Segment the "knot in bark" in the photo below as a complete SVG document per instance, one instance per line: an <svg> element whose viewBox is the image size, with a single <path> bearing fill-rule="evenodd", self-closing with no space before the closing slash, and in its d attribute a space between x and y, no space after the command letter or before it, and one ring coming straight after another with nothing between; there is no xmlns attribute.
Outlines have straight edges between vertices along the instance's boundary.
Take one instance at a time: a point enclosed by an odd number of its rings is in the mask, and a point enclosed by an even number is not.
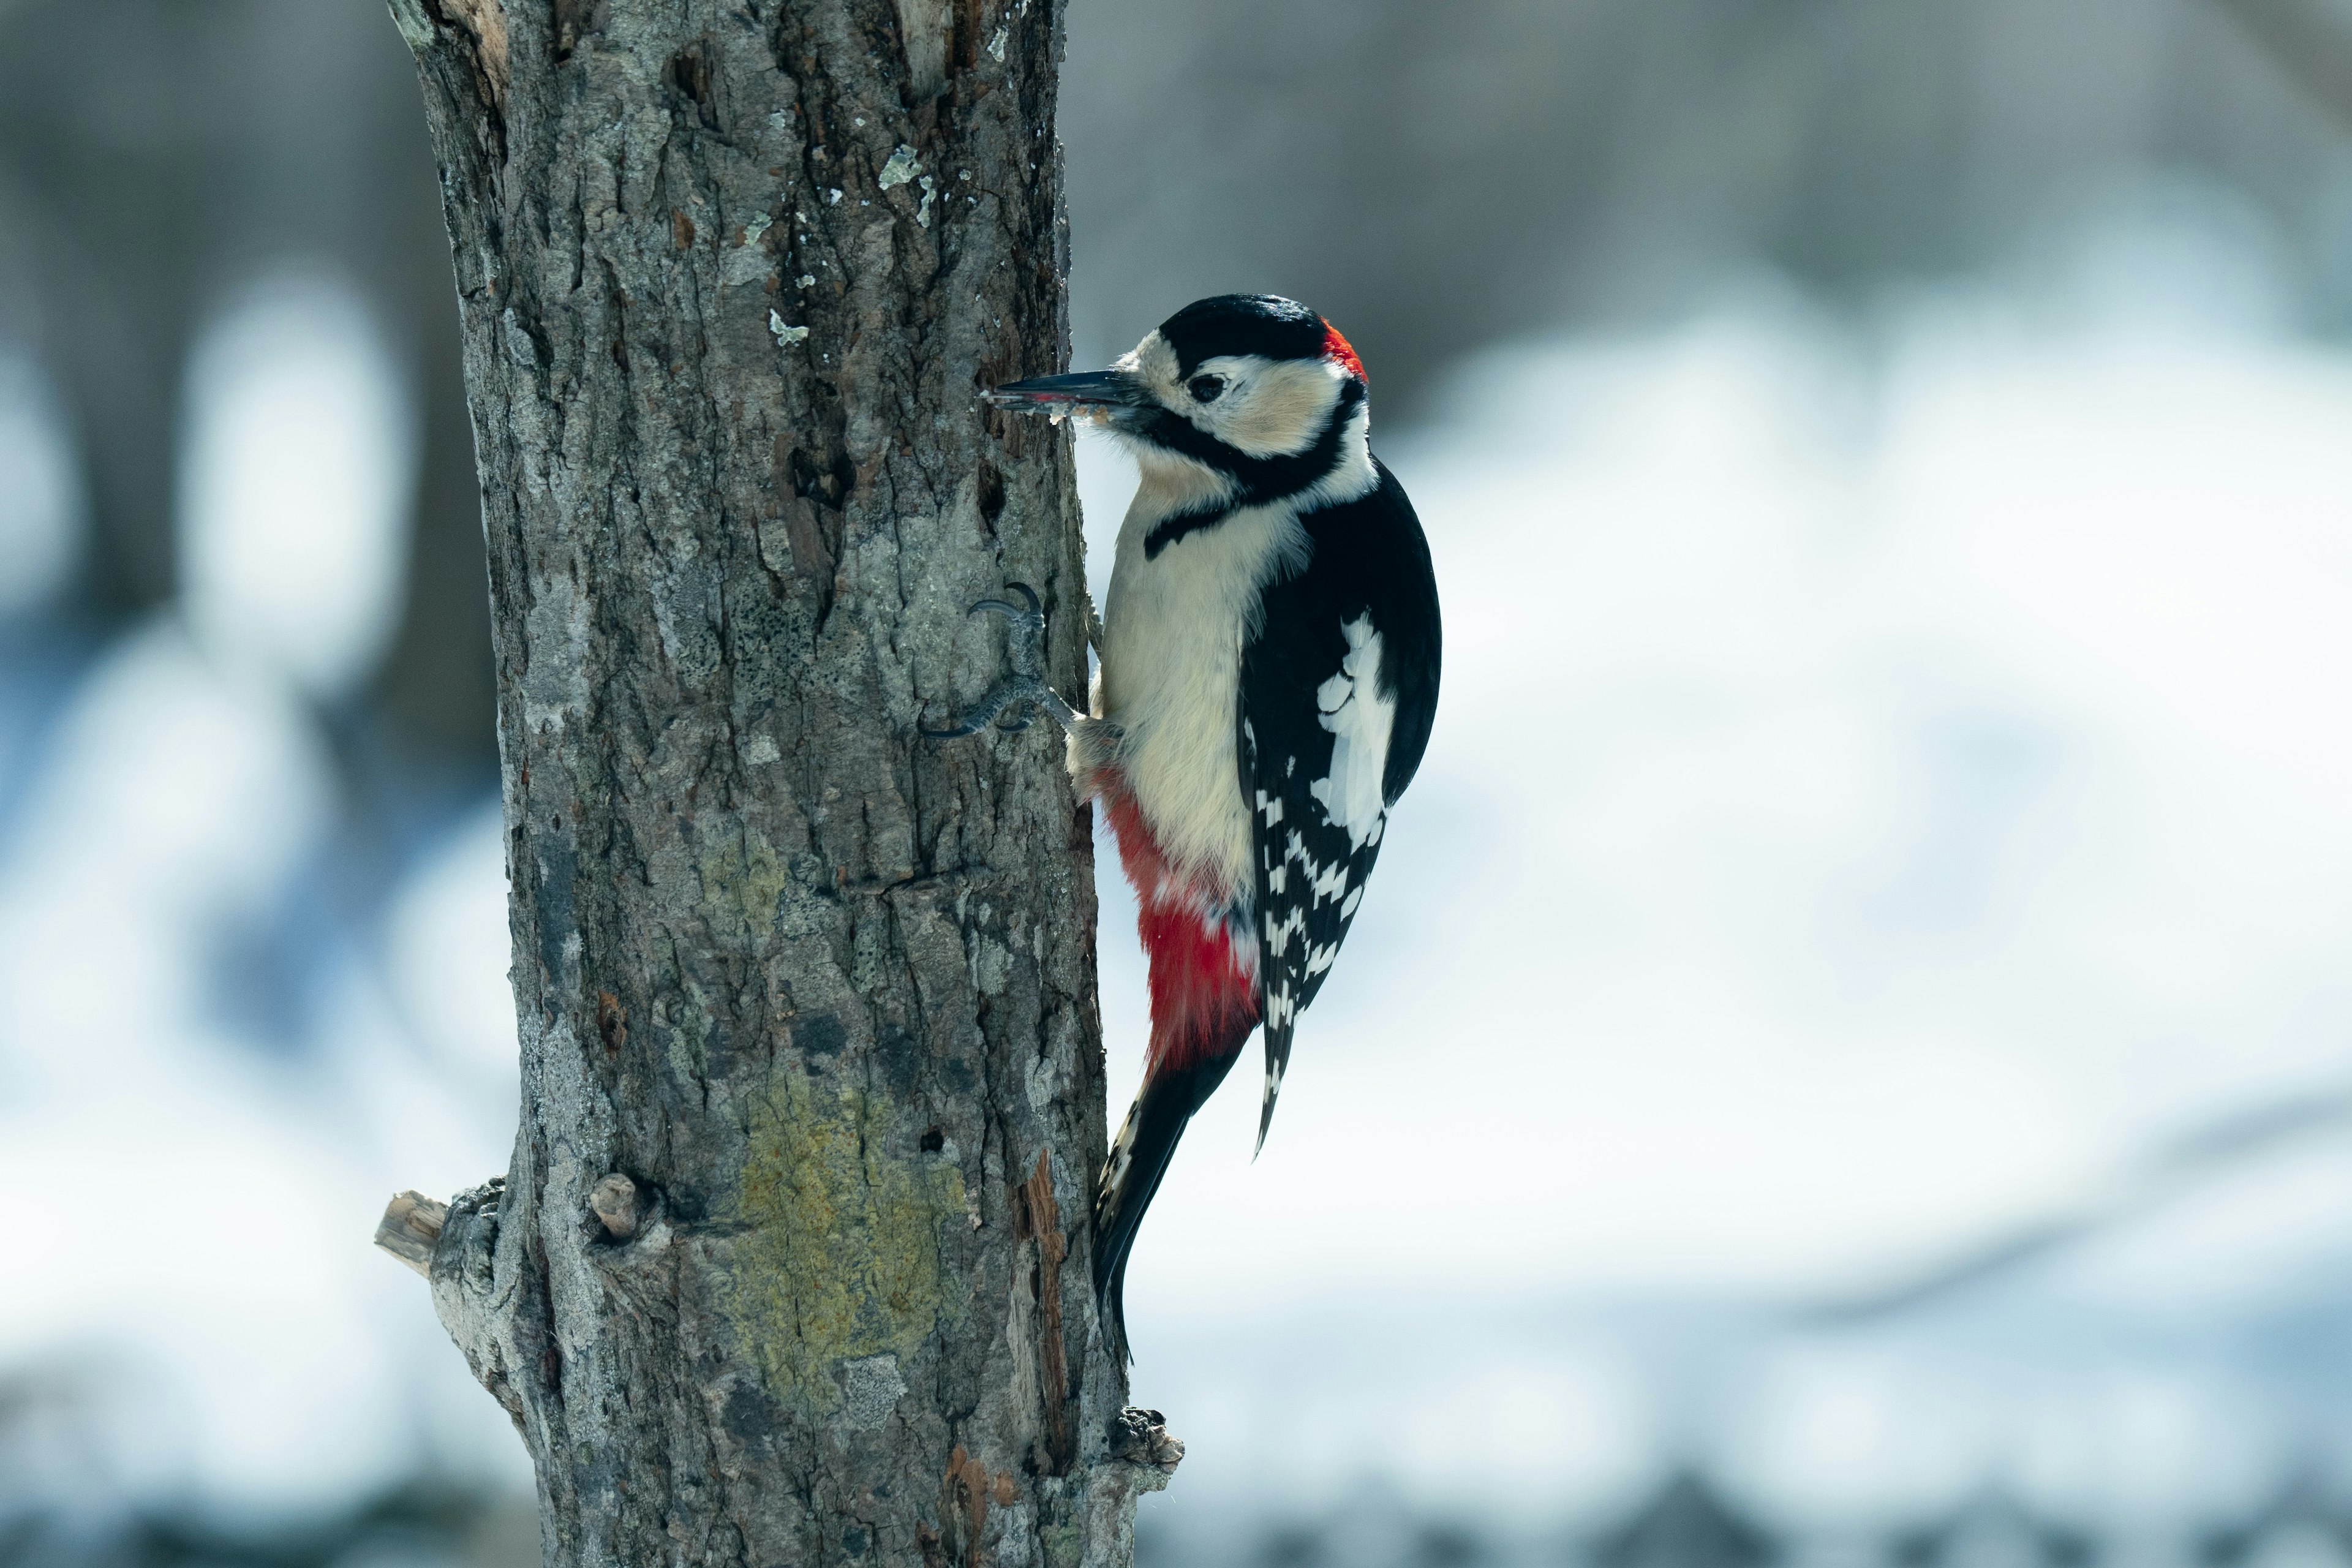
<svg viewBox="0 0 2352 1568"><path fill-rule="evenodd" d="M590 1192L587 1204L610 1237L616 1242L626 1242L637 1235L640 1223L640 1194L636 1184L625 1174L614 1173L604 1176Z"/></svg>
<svg viewBox="0 0 2352 1568"><path fill-rule="evenodd" d="M1168 1431L1161 1412L1128 1405L1112 1420L1109 1445L1113 1458L1147 1473L1137 1482L1139 1492L1164 1489L1184 1456L1185 1444Z"/></svg>

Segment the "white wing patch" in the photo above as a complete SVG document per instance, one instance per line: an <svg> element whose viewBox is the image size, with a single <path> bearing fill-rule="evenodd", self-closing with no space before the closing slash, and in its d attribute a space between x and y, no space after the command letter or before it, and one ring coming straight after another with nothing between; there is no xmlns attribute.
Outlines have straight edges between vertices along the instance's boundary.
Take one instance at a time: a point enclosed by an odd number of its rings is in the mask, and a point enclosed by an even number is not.
<svg viewBox="0 0 2352 1568"><path fill-rule="evenodd" d="M1341 627L1349 647L1339 671L1318 689L1318 722L1335 737L1328 777L1310 783L1309 794L1322 804L1333 823L1348 831L1354 850L1378 841L1384 815L1383 779L1395 710L1395 700L1377 689L1383 639L1367 612Z"/></svg>

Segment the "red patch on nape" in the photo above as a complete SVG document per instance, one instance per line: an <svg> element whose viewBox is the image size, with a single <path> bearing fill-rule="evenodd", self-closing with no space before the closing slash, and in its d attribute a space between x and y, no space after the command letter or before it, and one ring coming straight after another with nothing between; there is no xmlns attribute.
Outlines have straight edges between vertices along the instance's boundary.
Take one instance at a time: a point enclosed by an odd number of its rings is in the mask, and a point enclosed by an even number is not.
<svg viewBox="0 0 2352 1568"><path fill-rule="evenodd" d="M1323 350L1324 357L1340 365L1360 381L1368 381L1361 363L1349 342L1338 330L1327 321Z"/></svg>
<svg viewBox="0 0 2352 1568"><path fill-rule="evenodd" d="M1256 981L1234 950L1229 927L1209 912L1218 901L1209 890L1173 872L1149 829L1134 797L1113 774L1088 780L1088 792L1100 801L1119 850L1123 870L1139 895L1139 934L1148 957L1151 1022L1147 1069L1195 1068L1237 1050L1257 1021Z"/></svg>

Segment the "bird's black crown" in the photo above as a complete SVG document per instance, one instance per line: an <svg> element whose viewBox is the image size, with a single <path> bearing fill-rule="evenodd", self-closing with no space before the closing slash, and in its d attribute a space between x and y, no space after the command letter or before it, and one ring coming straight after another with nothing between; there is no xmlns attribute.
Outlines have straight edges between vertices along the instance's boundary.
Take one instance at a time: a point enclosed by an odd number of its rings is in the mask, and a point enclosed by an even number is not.
<svg viewBox="0 0 2352 1568"><path fill-rule="evenodd" d="M1274 360L1304 360L1324 356L1332 330L1318 313L1299 302L1276 296L1233 294L1200 300L1181 309L1160 325L1159 333L1179 357L1180 374L1189 376L1203 360L1224 355L1258 355Z"/></svg>

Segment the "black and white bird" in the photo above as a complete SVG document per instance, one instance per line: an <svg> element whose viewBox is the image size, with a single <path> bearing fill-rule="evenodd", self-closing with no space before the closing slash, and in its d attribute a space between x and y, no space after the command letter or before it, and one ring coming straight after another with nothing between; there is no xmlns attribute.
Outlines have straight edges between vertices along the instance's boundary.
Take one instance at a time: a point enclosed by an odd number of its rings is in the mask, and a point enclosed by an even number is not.
<svg viewBox="0 0 2352 1568"><path fill-rule="evenodd" d="M1380 851L1387 813L1412 778L1431 734L1440 679L1441 619L1429 549L1404 490L1370 450L1368 381L1349 342L1311 309L1276 296L1221 296L1187 305L1106 371L1013 382L987 395L1002 409L1077 414L1106 429L1135 457L1140 482L1119 532L1089 714L1076 713L1034 675L1042 617L993 600L1020 627L1015 676L950 734L973 732L1016 701L1037 702L1070 731L1069 762L1083 795L1102 805L1140 905L1139 933L1149 959L1151 1026L1144 1083L1111 1150L1097 1198L1094 1275L1115 1340L1124 1349L1123 1275L1134 1237L1190 1118L1227 1075L1254 1027L1265 1031L1261 1147L1288 1063L1298 1018L1328 975Z"/></svg>

